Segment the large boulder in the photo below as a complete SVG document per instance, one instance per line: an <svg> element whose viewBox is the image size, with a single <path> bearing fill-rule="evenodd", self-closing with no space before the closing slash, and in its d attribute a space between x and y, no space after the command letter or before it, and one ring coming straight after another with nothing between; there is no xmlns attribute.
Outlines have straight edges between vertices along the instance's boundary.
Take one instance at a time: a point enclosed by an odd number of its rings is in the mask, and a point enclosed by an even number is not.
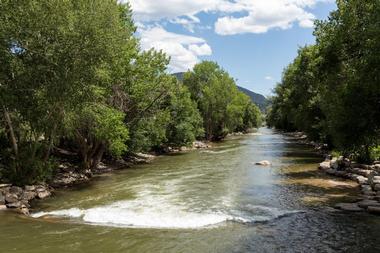
<svg viewBox="0 0 380 253"><path fill-rule="evenodd" d="M380 184L376 184L373 186L373 190L376 191L380 191Z"/></svg>

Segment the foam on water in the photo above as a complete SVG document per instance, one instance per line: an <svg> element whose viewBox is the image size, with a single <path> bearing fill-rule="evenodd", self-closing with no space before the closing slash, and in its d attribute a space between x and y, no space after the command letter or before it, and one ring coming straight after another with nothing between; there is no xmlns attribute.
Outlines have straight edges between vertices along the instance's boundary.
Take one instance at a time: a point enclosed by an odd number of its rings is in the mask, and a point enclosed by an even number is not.
<svg viewBox="0 0 380 253"><path fill-rule="evenodd" d="M140 206L136 205L138 201L133 200L131 201L121 201L111 205L103 206L87 209L80 209L76 208L47 212L39 212L31 215L35 218L46 216L65 217L77 219L89 224L110 226L123 227L158 228L185 229L192 229L208 227L222 224L228 221L243 223L251 223L268 221L296 212L294 211L284 211L276 208L272 208L261 206L250 206L250 212L238 210L227 213L206 211L202 212L190 211L183 210L178 206L170 206L163 204L159 205L154 208L149 205Z"/></svg>

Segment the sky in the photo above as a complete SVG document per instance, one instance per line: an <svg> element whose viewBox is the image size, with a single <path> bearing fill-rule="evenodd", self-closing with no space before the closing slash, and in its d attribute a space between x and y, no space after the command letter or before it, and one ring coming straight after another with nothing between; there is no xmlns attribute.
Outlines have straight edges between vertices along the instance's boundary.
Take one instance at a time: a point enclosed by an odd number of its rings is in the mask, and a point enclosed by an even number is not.
<svg viewBox="0 0 380 253"><path fill-rule="evenodd" d="M144 51L153 48L163 51L172 58L168 69L169 73L182 72L192 69L194 65L204 60L210 60L215 61L235 79L239 85L266 96L271 95L272 90L281 79L283 69L294 59L300 46L314 43L313 30L315 19L326 19L329 13L336 8L335 0L123 0L129 2L133 10L133 15L137 28L137 34L141 39L141 46Z"/></svg>

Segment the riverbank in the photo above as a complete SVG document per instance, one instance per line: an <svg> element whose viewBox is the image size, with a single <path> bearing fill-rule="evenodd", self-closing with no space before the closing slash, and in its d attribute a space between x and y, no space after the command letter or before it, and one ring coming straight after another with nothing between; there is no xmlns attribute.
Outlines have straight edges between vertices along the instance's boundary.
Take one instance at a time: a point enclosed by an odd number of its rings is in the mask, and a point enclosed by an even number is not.
<svg viewBox="0 0 380 253"><path fill-rule="evenodd" d="M102 161L95 170L89 170L85 171L81 170L78 165L65 159L61 160L60 164L53 177L49 182L43 182L38 184L19 186L0 182L0 211L5 210L11 210L24 215L29 215L29 212L35 200L42 200L51 197L57 189L67 188L87 183L94 177L105 173L109 173L117 170L129 168L135 165L149 163L158 156L173 153L186 152L198 149L205 149L210 148L211 144L200 141L194 141L191 147L168 148L159 152L131 154L125 159Z"/></svg>
<svg viewBox="0 0 380 253"><path fill-rule="evenodd" d="M341 157L337 158L332 158L331 160L327 159L319 165L319 169L330 175L341 178L352 180L357 182L361 190L361 195L359 195L357 201L353 203L340 203L335 205L335 208L346 211L359 212L364 212L364 211L375 214L380 214L380 162L376 162L371 165L360 164L353 162L346 158Z"/></svg>

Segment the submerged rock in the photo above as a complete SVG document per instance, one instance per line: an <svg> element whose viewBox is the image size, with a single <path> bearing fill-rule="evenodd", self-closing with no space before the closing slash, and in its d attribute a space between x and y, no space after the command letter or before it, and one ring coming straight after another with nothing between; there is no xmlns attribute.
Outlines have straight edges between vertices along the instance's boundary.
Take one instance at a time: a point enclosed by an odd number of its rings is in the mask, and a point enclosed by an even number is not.
<svg viewBox="0 0 380 253"><path fill-rule="evenodd" d="M255 165L268 166L272 164L268 161L266 160L262 160L264 161L256 162Z"/></svg>
<svg viewBox="0 0 380 253"><path fill-rule="evenodd" d="M338 203L340 204L336 204L335 207L336 208L343 210L343 211L358 212L364 211L364 209L360 207L359 207L357 203Z"/></svg>
<svg viewBox="0 0 380 253"><path fill-rule="evenodd" d="M362 208L368 208L368 206L373 206L380 207L380 203L378 201L374 200L363 200L359 202L358 201L357 205Z"/></svg>

